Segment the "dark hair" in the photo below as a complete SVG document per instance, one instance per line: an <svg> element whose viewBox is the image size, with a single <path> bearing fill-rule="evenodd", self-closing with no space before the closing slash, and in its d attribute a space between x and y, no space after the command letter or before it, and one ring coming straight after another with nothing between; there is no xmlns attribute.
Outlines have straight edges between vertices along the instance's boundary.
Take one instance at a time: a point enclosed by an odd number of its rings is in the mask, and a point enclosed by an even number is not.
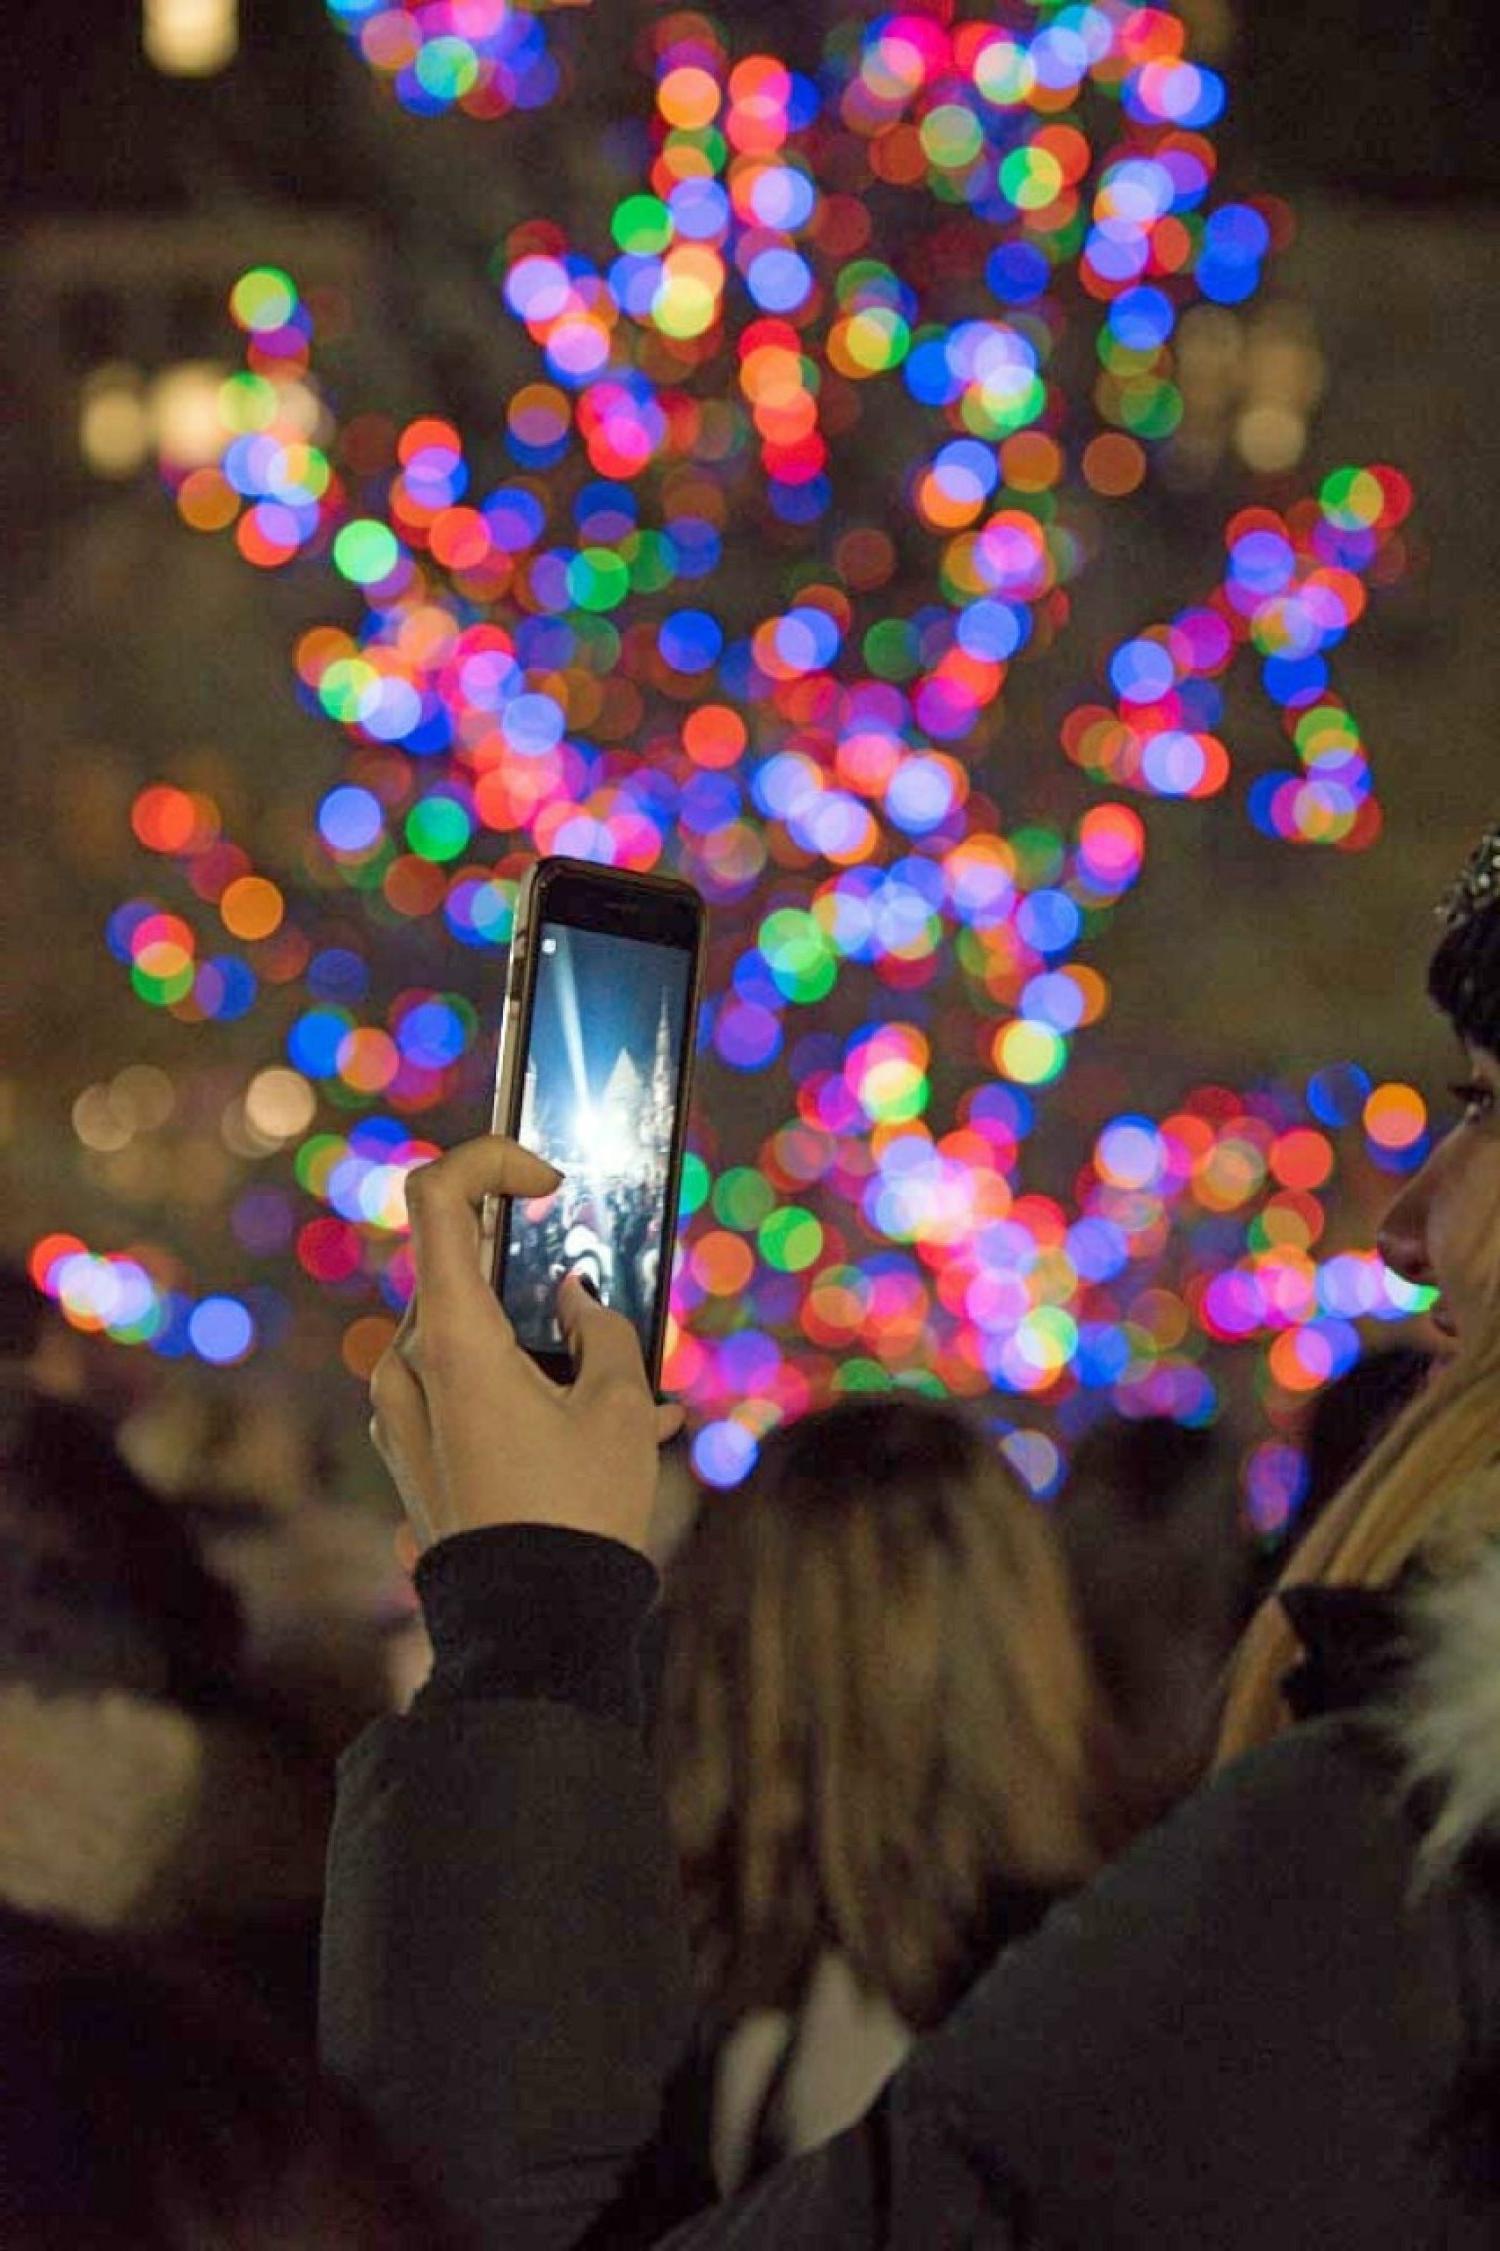
<svg viewBox="0 0 1500 2251"><path fill-rule="evenodd" d="M303 2051L285 2039L251 1994L160 1940L125 1940L0 1910L0 2243L16 2251L333 2251L437 2251L442 2229L350 2096L319 2075Z"/></svg>
<svg viewBox="0 0 1500 2251"><path fill-rule="evenodd" d="M1134 1825L1156 1820L1200 1778L1212 1746L1222 1668L1248 1613L1252 1592L1250 1546L1240 1526L1234 1471L1221 1433L1160 1418L1110 1417L1094 1425L1074 1450L1067 1484L1054 1510L1095 1669L1118 1726L1120 1781Z"/></svg>
<svg viewBox="0 0 1500 2251"><path fill-rule="evenodd" d="M1500 1057L1500 905L1482 908L1444 933L1428 967L1428 993L1439 1009L1449 1018L1461 1038Z"/></svg>
<svg viewBox="0 0 1500 2251"><path fill-rule="evenodd" d="M1432 1368L1431 1357L1412 1346L1397 1346L1367 1353L1315 1395L1303 1428L1303 1452L1308 1484L1278 1559L1284 1564L1294 1546L1370 1452L1401 1409L1414 1397Z"/></svg>
<svg viewBox="0 0 1500 2251"><path fill-rule="evenodd" d="M25 1361L35 1353L40 1343L49 1309L49 1302L35 1284L24 1266L10 1259L0 1259L0 1361Z"/></svg>
<svg viewBox="0 0 1500 2251"><path fill-rule="evenodd" d="M206 1567L187 1523L131 1471L108 1431L75 1403L54 1399L20 1384L0 1386L0 1676L58 1686L112 1686L167 1698L191 1709L210 1709L230 1696L245 1630L238 1597Z"/></svg>

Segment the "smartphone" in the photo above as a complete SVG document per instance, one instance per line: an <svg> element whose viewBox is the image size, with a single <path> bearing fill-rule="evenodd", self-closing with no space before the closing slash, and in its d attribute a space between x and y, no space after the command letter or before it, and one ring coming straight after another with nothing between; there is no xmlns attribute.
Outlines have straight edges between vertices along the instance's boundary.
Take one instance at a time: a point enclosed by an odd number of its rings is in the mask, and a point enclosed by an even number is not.
<svg viewBox="0 0 1500 2251"><path fill-rule="evenodd" d="M602 1302L632 1320L653 1391L660 1381L706 930L705 902L687 882L549 856L528 870L518 897L497 1066L492 1130L510 1136L560 1168L564 1183L546 1199L511 1199L494 1213L493 1284L523 1347L558 1381L571 1381L572 1364L554 1309L562 1277L576 1271L592 1283Z"/></svg>

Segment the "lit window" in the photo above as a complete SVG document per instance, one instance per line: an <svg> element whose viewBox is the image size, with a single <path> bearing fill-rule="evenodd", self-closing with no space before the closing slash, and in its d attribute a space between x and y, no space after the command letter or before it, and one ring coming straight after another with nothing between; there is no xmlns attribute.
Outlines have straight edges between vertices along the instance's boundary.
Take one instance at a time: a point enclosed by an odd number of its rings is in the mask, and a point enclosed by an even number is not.
<svg viewBox="0 0 1500 2251"><path fill-rule="evenodd" d="M79 431L80 451L88 467L101 476L120 478L133 476L144 464L150 445L150 423L139 370L124 363L110 363L93 371L84 384L81 397Z"/></svg>
<svg viewBox="0 0 1500 2251"><path fill-rule="evenodd" d="M149 409L158 455L164 465L182 471L204 466L220 459L229 435L219 406L226 370L207 362L181 362L161 372L150 387Z"/></svg>
<svg viewBox="0 0 1500 2251"><path fill-rule="evenodd" d="M238 0L143 0L142 36L146 56L162 73L184 76L209 76L223 69L232 61L238 49Z"/></svg>

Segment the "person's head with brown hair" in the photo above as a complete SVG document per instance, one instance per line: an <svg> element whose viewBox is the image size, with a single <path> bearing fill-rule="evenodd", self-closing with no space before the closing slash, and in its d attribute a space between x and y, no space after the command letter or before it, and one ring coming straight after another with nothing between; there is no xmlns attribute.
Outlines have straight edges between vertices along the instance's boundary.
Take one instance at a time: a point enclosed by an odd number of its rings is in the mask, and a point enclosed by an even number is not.
<svg viewBox="0 0 1500 2251"><path fill-rule="evenodd" d="M441 2251L445 2224L398 2165L350 2095L321 2075L249 1992L174 1942L113 1937L0 1909L0 2239L9 2251L336 2251Z"/></svg>
<svg viewBox="0 0 1500 2251"><path fill-rule="evenodd" d="M710 2017L727 2026L754 2008L796 2006L822 1953L841 1952L857 1980L917 2029L939 2020L1012 1928L1021 1898L1073 1887L1098 1865L1108 1812L1098 1777L1100 1721L1059 1551L1047 1514L958 1409L909 1394L848 1399L772 1434L745 1486L707 1503L668 1580L669 1623L659 1739L697 1961Z"/></svg>
<svg viewBox="0 0 1500 2251"><path fill-rule="evenodd" d="M1438 1290L1432 1321L1448 1342L1448 1355L1301 1542L1281 1586L1308 1582L1386 1588L1412 1566L1438 1577L1463 1568L1482 1542L1500 1533L1500 1056L1500 829L1487 833L1443 909L1444 929L1427 973L1430 997L1448 1019L1464 1051L1460 1116L1395 1200L1379 1232L1382 1255L1406 1279ZM1273 1596L1254 1619L1236 1658L1218 1751L1220 1764L1276 1734L1289 1720L1280 1687L1298 1649L1284 1612Z"/></svg>

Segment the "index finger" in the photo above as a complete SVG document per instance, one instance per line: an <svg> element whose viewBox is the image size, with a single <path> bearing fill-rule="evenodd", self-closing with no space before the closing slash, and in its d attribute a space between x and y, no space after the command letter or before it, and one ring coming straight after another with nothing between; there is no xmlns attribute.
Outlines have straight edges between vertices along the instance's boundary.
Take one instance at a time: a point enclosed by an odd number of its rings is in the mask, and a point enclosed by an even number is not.
<svg viewBox="0 0 1500 2251"><path fill-rule="evenodd" d="M486 1197L544 1196L557 1187L563 1175L554 1166L502 1136L486 1135L462 1144L407 1175L406 1192L417 1287L429 1306L486 1284L479 1268L480 1210Z"/></svg>

